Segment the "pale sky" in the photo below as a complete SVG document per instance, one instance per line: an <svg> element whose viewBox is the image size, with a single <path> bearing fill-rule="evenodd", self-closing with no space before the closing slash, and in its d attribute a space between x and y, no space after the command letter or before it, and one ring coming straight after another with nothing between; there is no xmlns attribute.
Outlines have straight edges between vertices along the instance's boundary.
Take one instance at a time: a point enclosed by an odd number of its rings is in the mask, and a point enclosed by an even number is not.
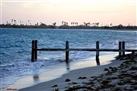
<svg viewBox="0 0 137 91"><path fill-rule="evenodd" d="M96 22L100 22L100 24L107 25L111 23L114 25L122 24L125 25L129 25L127 24L133 25L137 25L136 20L137 22L137 16L136 11L137 13L137 6L136 8L137 2L137 0L0 0L0 12L1 17L0 18L0 23L6 23L6 21L11 21L11 19L15 19L19 22L25 23L29 20L33 24L37 22L42 22L48 24L52 24L53 22L57 22L58 26L62 21L66 21L70 23L75 21L80 23L78 24L83 24L83 22L92 22L90 23Z"/></svg>

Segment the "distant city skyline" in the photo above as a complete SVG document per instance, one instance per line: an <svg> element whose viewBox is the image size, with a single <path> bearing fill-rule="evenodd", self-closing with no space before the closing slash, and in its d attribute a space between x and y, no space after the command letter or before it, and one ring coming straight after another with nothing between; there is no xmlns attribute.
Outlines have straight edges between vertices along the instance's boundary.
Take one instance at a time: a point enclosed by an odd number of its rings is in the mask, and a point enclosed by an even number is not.
<svg viewBox="0 0 137 91"><path fill-rule="evenodd" d="M32 24L36 24L37 22L41 23L40 22L47 24L53 24L51 23L57 22L57 25L61 25L62 21L69 22L70 25L72 21L73 22L78 22L79 24L83 24L84 22L88 22L92 23L99 22L101 26L102 25L108 25L112 23L114 25L122 24L123 25L137 25L137 9L136 4L137 6L137 0L0 0L0 13L1 11L0 18L0 23L3 24L1 23L11 22L12 18L13 19L17 20L18 24L21 23L25 24L30 22Z"/></svg>

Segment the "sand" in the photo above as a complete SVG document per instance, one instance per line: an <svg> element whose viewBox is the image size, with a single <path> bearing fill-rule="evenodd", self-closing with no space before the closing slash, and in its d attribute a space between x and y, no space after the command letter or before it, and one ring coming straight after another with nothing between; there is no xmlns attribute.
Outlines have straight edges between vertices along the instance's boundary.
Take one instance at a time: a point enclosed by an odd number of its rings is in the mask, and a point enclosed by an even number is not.
<svg viewBox="0 0 137 91"><path fill-rule="evenodd" d="M80 77L84 77L88 78L86 80L91 77L93 76L97 76L103 73L104 73L104 69L110 67L117 67L123 62L119 60L113 60L110 64L98 66L85 68L81 69L74 70L69 72L70 73L65 74L59 78L46 82L40 83L40 84L25 88L18 90L21 91L53 91L53 87L56 87L56 85L59 87L60 91L64 91L66 86L68 85L69 80L73 81L74 82L79 82L79 83L84 81L84 78L78 79Z"/></svg>

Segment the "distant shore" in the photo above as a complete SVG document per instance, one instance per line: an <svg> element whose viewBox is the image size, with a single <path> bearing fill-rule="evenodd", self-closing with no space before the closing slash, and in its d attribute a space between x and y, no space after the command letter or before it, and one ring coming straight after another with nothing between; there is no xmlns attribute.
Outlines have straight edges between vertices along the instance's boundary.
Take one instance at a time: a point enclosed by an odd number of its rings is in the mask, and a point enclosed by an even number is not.
<svg viewBox="0 0 137 91"><path fill-rule="evenodd" d="M31 28L35 28L50 29L105 29L110 30L108 29L115 30L132 30L137 31L137 26L125 26L121 25L113 26L86 26L82 25L74 26L63 25L59 26L47 25L36 25L38 26L34 25L6 25L2 24L1 23L0 28L29 28L27 29Z"/></svg>

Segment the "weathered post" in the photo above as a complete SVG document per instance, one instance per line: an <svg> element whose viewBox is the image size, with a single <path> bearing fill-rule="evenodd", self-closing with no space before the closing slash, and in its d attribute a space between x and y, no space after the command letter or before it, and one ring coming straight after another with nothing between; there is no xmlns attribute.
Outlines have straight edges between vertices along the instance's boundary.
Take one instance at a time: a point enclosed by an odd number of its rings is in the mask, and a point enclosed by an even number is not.
<svg viewBox="0 0 137 91"><path fill-rule="evenodd" d="M35 55L35 62L37 59L37 40L35 40L35 47L34 51Z"/></svg>
<svg viewBox="0 0 137 91"><path fill-rule="evenodd" d="M132 56L134 56L135 55L135 51L132 51Z"/></svg>
<svg viewBox="0 0 137 91"><path fill-rule="evenodd" d="M97 41L96 44L96 61L97 65L100 65L99 54L99 41Z"/></svg>
<svg viewBox="0 0 137 91"><path fill-rule="evenodd" d="M69 43L70 42L66 41L66 56L65 54L66 58L66 64L70 63L69 62Z"/></svg>
<svg viewBox="0 0 137 91"><path fill-rule="evenodd" d="M131 58L133 62L135 55L135 51L132 51Z"/></svg>
<svg viewBox="0 0 137 91"><path fill-rule="evenodd" d="M123 41L122 44L122 48L123 52L122 50L122 56L125 56L125 41Z"/></svg>
<svg viewBox="0 0 137 91"><path fill-rule="evenodd" d="M121 45L122 47L122 42L120 40L119 44L118 48L119 46L119 59L122 55L122 51L121 53L122 48Z"/></svg>
<svg viewBox="0 0 137 91"><path fill-rule="evenodd" d="M34 51L35 47L35 42L36 41L32 40L32 47L31 58L31 62L34 62L35 60L35 55Z"/></svg>

